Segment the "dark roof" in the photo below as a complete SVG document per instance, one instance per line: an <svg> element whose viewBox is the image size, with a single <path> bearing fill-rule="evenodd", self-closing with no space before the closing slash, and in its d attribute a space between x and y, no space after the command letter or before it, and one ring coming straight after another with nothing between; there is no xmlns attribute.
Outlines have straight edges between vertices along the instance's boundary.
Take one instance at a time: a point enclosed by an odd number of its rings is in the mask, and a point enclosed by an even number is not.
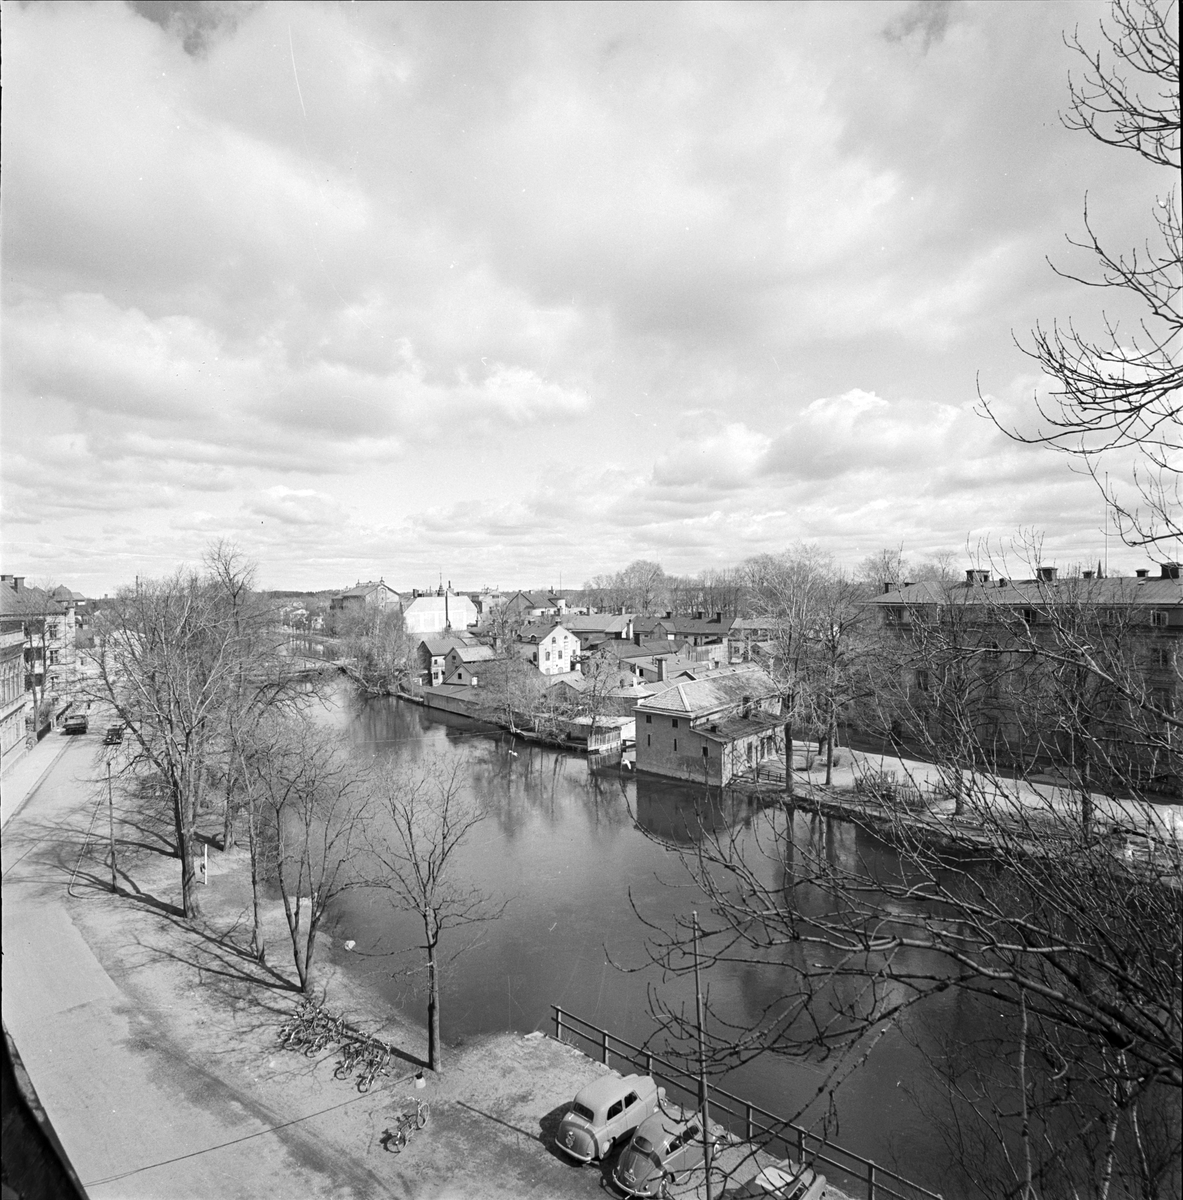
<svg viewBox="0 0 1183 1200"><path fill-rule="evenodd" d="M1086 579L1072 577L1055 580L979 580L945 584L934 581L912 583L874 597L871 602L879 606L956 604L999 608L1046 605L1061 603L1109 605L1143 605L1183 604L1183 580L1167 578L1145 578L1115 577Z"/></svg>
<svg viewBox="0 0 1183 1200"><path fill-rule="evenodd" d="M732 717L720 722L694 729L699 734L710 741L729 742L782 726L786 720L783 716L760 713L751 717Z"/></svg>
<svg viewBox="0 0 1183 1200"><path fill-rule="evenodd" d="M441 638L422 638L419 645L426 648L433 657L444 656L453 649L468 644L459 638L447 637Z"/></svg>
<svg viewBox="0 0 1183 1200"><path fill-rule="evenodd" d="M56 616L65 615L67 607L53 598L50 592L40 588L22 585L19 590L14 589L11 583L6 580L0 584L0 616L36 616L49 615Z"/></svg>
<svg viewBox="0 0 1183 1200"><path fill-rule="evenodd" d="M524 625L519 632L518 637L520 641L529 642L537 642L548 636L553 630L559 627L566 629L565 622L553 618L548 620Z"/></svg>

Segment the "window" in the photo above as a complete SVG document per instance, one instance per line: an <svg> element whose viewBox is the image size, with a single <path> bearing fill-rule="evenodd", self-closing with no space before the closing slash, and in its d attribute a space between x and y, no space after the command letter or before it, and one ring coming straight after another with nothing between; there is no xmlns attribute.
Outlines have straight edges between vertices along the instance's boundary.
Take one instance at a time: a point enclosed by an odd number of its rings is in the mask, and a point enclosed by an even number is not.
<svg viewBox="0 0 1183 1200"><path fill-rule="evenodd" d="M1157 627L1166 627L1168 623L1168 612L1165 610L1151 610L1151 625Z"/></svg>
<svg viewBox="0 0 1183 1200"><path fill-rule="evenodd" d="M679 728L679 722L677 718L672 718L672 728Z"/></svg>
<svg viewBox="0 0 1183 1200"><path fill-rule="evenodd" d="M624 1098L624 1106L626 1109L630 1107L638 1101L638 1096L635 1092L631 1092Z"/></svg>
<svg viewBox="0 0 1183 1200"><path fill-rule="evenodd" d="M703 758L709 758L709 748L706 744L702 748L702 754Z"/></svg>
<svg viewBox="0 0 1183 1200"><path fill-rule="evenodd" d="M931 680L929 671L922 669L916 671L916 685L917 689L924 692L929 692L931 685Z"/></svg>
<svg viewBox="0 0 1183 1200"><path fill-rule="evenodd" d="M59 659L59 652L56 648L49 651L49 665L58 665Z"/></svg>
<svg viewBox="0 0 1183 1200"><path fill-rule="evenodd" d="M549 662L551 658L551 652L546 650L545 655L545 661Z"/></svg>
<svg viewBox="0 0 1183 1200"><path fill-rule="evenodd" d="M674 751L677 751L678 747L678 743L676 737L673 741L673 747Z"/></svg>
<svg viewBox="0 0 1183 1200"><path fill-rule="evenodd" d="M651 714L646 714L645 719L646 724L652 724L652 718Z"/></svg>
<svg viewBox="0 0 1183 1200"><path fill-rule="evenodd" d="M610 1121L621 1114L623 1110L624 1104L623 1100L618 1100L608 1108L606 1118Z"/></svg>
<svg viewBox="0 0 1183 1200"><path fill-rule="evenodd" d="M1156 653L1156 661L1158 666L1164 668L1168 668L1171 666L1172 658L1170 647L1158 647Z"/></svg>
<svg viewBox="0 0 1183 1200"><path fill-rule="evenodd" d="M561 661L563 657L563 652L561 649L557 651L557 658Z"/></svg>
<svg viewBox="0 0 1183 1200"><path fill-rule="evenodd" d="M651 746L651 735L647 735L647 743L646 741L647 746Z"/></svg>

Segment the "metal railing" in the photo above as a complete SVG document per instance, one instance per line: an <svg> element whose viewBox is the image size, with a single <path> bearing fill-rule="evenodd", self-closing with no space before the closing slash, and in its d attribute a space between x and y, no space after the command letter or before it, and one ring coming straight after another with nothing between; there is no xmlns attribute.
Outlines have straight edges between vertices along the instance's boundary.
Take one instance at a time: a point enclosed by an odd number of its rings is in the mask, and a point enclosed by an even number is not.
<svg viewBox="0 0 1183 1200"><path fill-rule="evenodd" d="M712 1084L709 1094L712 1118L743 1139L782 1157L791 1157L810 1165L823 1164L843 1177L836 1182L861 1189L867 1200L943 1200L939 1195L882 1166ZM581 1039L595 1048L595 1056L608 1067L616 1057L687 1096L694 1107L700 1103L698 1078L691 1073L553 1004L556 1040L564 1041L564 1034Z"/></svg>

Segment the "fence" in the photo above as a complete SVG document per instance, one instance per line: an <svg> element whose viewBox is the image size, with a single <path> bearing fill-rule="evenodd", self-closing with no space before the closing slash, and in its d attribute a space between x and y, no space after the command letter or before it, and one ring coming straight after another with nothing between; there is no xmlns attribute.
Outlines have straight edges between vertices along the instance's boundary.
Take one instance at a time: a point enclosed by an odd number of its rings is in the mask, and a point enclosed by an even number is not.
<svg viewBox="0 0 1183 1200"><path fill-rule="evenodd" d="M941 1200L940 1195L908 1180L893 1171L833 1143L723 1089L711 1085L709 1096L712 1117L735 1134L781 1157L793 1157L810 1165L825 1164L832 1179L834 1170L841 1174L840 1185L860 1189L866 1200ZM556 1038L563 1042L565 1033L595 1047L595 1056L610 1067L614 1056L687 1096L694 1107L700 1103L697 1076L572 1014L553 1004Z"/></svg>

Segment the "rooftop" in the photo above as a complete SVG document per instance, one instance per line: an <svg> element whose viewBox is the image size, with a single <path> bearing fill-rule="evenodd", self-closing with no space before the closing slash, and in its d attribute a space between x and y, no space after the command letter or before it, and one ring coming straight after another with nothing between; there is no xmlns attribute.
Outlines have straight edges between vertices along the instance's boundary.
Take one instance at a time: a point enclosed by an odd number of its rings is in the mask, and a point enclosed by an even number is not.
<svg viewBox="0 0 1183 1200"><path fill-rule="evenodd" d="M703 672L703 677L674 683L649 699L640 702L638 707L643 709L694 715L702 715L740 703L746 698L757 700L779 695L779 690L769 675L758 666L749 663L731 668L719 668L709 672Z"/></svg>

